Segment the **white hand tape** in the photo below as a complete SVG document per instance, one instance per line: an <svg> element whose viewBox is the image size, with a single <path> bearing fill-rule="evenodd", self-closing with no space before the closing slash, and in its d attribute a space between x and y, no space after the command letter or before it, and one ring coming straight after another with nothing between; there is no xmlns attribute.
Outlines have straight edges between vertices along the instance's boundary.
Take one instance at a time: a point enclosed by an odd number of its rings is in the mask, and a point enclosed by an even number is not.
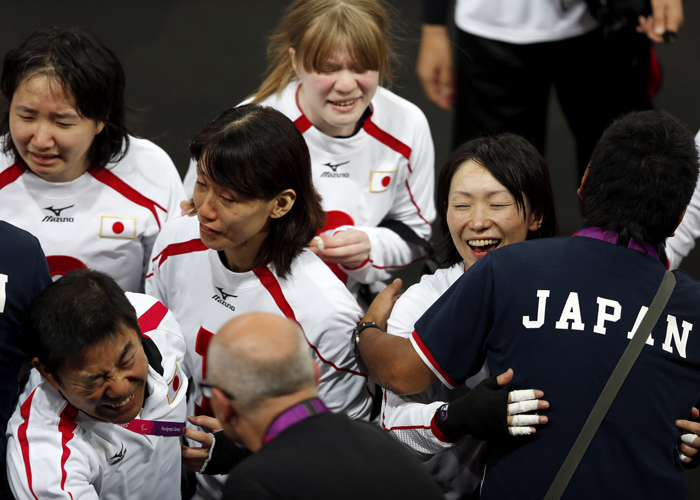
<svg viewBox="0 0 700 500"><path fill-rule="evenodd" d="M687 461L685 460L690 458L688 457L681 452L679 450L678 454L681 461L683 462Z"/></svg>
<svg viewBox="0 0 700 500"><path fill-rule="evenodd" d="M509 393L510 398L510 402L515 403L520 401L529 400L535 399L535 393L533 388L528 390L514 390Z"/></svg>
<svg viewBox="0 0 700 500"><path fill-rule="evenodd" d="M692 445L694 441L698 436L695 434L690 433L686 434L681 435L681 441L687 445L692 446Z"/></svg>
<svg viewBox="0 0 700 500"><path fill-rule="evenodd" d="M508 404L508 415L513 415L530 411L537 410L539 401L537 400L530 400L526 401L520 401L522 402Z"/></svg>
<svg viewBox="0 0 700 500"><path fill-rule="evenodd" d="M509 430L512 436L520 436L529 435L533 432L532 431L530 427L510 427Z"/></svg>
<svg viewBox="0 0 700 500"><path fill-rule="evenodd" d="M512 418L512 422L510 425L513 427L539 425L539 415L535 414L536 415L517 415Z"/></svg>
<svg viewBox="0 0 700 500"><path fill-rule="evenodd" d="M315 236L313 239L314 242L315 240L319 252L322 252L324 249L324 243L321 237L319 236Z"/></svg>

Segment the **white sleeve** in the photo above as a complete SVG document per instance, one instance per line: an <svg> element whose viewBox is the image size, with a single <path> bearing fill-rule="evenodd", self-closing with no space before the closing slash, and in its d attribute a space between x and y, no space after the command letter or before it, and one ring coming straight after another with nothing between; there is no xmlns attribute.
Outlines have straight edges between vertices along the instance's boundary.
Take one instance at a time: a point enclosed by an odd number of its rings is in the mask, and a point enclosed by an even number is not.
<svg viewBox="0 0 700 500"><path fill-rule="evenodd" d="M684 217L677 229L674 236L670 237L666 240L666 253L669 263L669 269L675 269L679 267L683 258L687 256L695 246L695 241L700 235L700 180L699 180L687 209ZM700 138L700 133L696 138L696 143Z"/></svg>
<svg viewBox="0 0 700 500"><path fill-rule="evenodd" d="M159 258L161 253L167 246L167 242L161 233L155 241L149 261L149 268L146 275L145 284L145 293L161 301L167 307L169 307L167 293L167 289L160 273L159 265Z"/></svg>
<svg viewBox="0 0 700 500"><path fill-rule="evenodd" d="M88 445L75 434L76 427L71 418L56 418L55 425L51 426L42 423L32 424L33 400L28 400L21 407L29 422L27 426L18 406L8 431L7 469L9 486L17 500L32 500L48 498L66 500L78 499L95 500L99 498L94 485L98 478L100 466L98 459Z"/></svg>
<svg viewBox="0 0 700 500"><path fill-rule="evenodd" d="M406 225L420 237L428 241L432 234L432 224L436 216L434 197L434 146L427 120L421 112L416 132L408 164L408 172L406 178L401 182L392 208L384 219L397 221ZM342 270L360 283L370 283L390 278L393 270L407 266L426 255L424 248L407 242L391 229L380 227L353 227L367 233L370 240L371 248L368 261L358 268L352 269L341 266Z"/></svg>
<svg viewBox="0 0 700 500"><path fill-rule="evenodd" d="M351 332L363 315L351 295L347 292L347 299L342 302L338 296L333 297L333 310L325 309L323 317L323 331L315 338L308 334L307 338L318 360L321 372L319 384L319 395L332 411L345 413L352 419L368 419L371 410L373 397L368 382L368 377L361 370L351 349Z"/></svg>
<svg viewBox="0 0 700 500"><path fill-rule="evenodd" d="M444 441L434 433L432 423L435 412L444 402L434 402L434 390L432 387L420 394L409 396L399 396L389 390L385 390L382 406L381 424L386 431L424 459L455 446L452 442ZM413 332L415 323L441 294L430 283L431 277L424 277L421 282L410 287L397 301L392 311L387 328L388 333L406 338Z"/></svg>
<svg viewBox="0 0 700 500"><path fill-rule="evenodd" d="M194 189L194 185L196 181L197 176L196 171L196 163L194 159L190 159L190 161L187 172L184 178L183 185L184 183L184 191L186 194L186 199L192 198Z"/></svg>
<svg viewBox="0 0 700 500"><path fill-rule="evenodd" d="M434 433L432 423L435 412L445 403L440 401L434 402L433 389L431 388L419 394L410 396L399 396L388 390L385 390L382 406L381 424L384 429L418 455L424 459L428 459L433 455L454 447L455 443L443 441Z"/></svg>

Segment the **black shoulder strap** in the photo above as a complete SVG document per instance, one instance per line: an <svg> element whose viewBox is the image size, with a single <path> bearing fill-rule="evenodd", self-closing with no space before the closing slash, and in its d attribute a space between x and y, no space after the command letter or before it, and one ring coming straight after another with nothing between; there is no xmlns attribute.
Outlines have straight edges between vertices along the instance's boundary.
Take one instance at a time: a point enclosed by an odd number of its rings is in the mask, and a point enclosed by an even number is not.
<svg viewBox="0 0 700 500"><path fill-rule="evenodd" d="M438 266L436 259L435 251L431 243L422 238L417 234L408 226L401 221L384 219L379 225L379 227L383 227L391 230L400 236L406 242L422 247L427 252L423 274L432 274L437 270Z"/></svg>
<svg viewBox="0 0 700 500"><path fill-rule="evenodd" d="M563 494L569 482L601 423L608 411L628 374L642 350L645 343L663 311L670 297L675 286L675 277L672 272L666 271L660 286L650 306L634 336L623 353L594 406L578 437L568 454L547 493L543 500L558 500Z"/></svg>
<svg viewBox="0 0 700 500"><path fill-rule="evenodd" d="M402 222L396 220L384 219L379 225L379 227L383 227L391 230L400 236L404 241L422 247L428 255L428 258L433 259L435 255L435 252L430 242L422 238L417 234L408 226Z"/></svg>

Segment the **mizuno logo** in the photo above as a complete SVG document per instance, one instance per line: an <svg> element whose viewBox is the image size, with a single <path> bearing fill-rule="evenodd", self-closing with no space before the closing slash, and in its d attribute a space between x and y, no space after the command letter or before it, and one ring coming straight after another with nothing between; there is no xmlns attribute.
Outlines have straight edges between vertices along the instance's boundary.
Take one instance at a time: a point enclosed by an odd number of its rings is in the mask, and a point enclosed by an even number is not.
<svg viewBox="0 0 700 500"><path fill-rule="evenodd" d="M237 298L237 296L230 294L225 293L222 288L218 287L214 287L220 292L221 297L223 300L227 300L229 298L227 297L232 297Z"/></svg>
<svg viewBox="0 0 700 500"><path fill-rule="evenodd" d="M61 208L47 207L43 209L51 211L54 215L49 216L49 215L45 216L42 220L42 222L74 222L74 217L60 217L61 213L65 210L73 207L73 205Z"/></svg>
<svg viewBox="0 0 700 500"><path fill-rule="evenodd" d="M230 297L237 298L237 295L229 294L223 291L223 289L219 287L214 287L219 291L220 295L213 295L211 298L220 304L223 305L232 311L235 311L235 306L227 302L227 300Z"/></svg>
<svg viewBox="0 0 700 500"><path fill-rule="evenodd" d="M110 465L115 465L123 460L127 451L122 442L121 445L121 450L108 460L110 460Z"/></svg>
<svg viewBox="0 0 700 500"><path fill-rule="evenodd" d="M335 165L328 162L322 165L329 167L334 172L336 172L338 167L349 163L349 161L347 161L342 163L336 164Z"/></svg>
<svg viewBox="0 0 700 500"><path fill-rule="evenodd" d="M75 205L73 205L61 208L54 208L53 206L44 208L46 210L53 212L56 217L60 217L62 211L72 207Z"/></svg>

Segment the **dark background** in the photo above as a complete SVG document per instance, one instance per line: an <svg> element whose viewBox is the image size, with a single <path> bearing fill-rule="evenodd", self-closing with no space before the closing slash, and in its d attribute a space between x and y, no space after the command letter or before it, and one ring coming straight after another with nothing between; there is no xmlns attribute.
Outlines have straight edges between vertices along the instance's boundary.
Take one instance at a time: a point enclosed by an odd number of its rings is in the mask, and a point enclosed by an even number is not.
<svg viewBox="0 0 700 500"><path fill-rule="evenodd" d="M238 103L258 87L266 65L266 39L288 2L284 0L232 1L215 0L196 3L182 0L156 0L108 2L59 2L46 0L26 2L2 0L0 22L0 54L19 44L37 27L55 25L85 27L95 32L120 57L127 75L127 99L138 111L128 120L132 131L157 143L167 151L183 176L188 164L186 150L189 139L221 111ZM681 118L694 132L700 129L700 31L700 1L685 0L685 23L674 45L657 47L664 74L663 84L654 104ZM451 113L439 110L426 99L414 74L414 68L420 31L421 0L393 0L403 23L403 42L400 48L402 66L397 73L392 90L421 107L429 119L436 149L436 171L449 154ZM572 138L553 96L552 101L546 158L552 174L561 234L571 234L580 221L575 190L577 186ZM683 263L682 268L691 275L700 278L700 250L696 249ZM696 470L689 473L691 487L687 498L700 498L700 473Z"/></svg>

